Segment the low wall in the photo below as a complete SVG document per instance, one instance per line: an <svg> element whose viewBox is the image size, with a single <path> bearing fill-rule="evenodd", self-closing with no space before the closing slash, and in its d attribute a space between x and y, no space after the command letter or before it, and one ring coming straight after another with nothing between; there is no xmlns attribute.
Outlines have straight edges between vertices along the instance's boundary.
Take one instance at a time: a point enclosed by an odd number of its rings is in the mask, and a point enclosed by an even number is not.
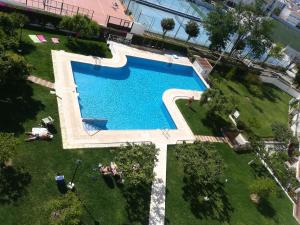
<svg viewBox="0 0 300 225"><path fill-rule="evenodd" d="M275 19L280 22L289 27L289 28L294 30L295 31L300 33L300 29L295 26L294 26L281 18L273 14L272 15L271 17L274 19Z"/></svg>
<svg viewBox="0 0 300 225"><path fill-rule="evenodd" d="M260 75L261 80L265 83L269 83L274 85L283 91L287 93L293 97L296 98L300 98L300 92L295 89L283 81L276 77Z"/></svg>

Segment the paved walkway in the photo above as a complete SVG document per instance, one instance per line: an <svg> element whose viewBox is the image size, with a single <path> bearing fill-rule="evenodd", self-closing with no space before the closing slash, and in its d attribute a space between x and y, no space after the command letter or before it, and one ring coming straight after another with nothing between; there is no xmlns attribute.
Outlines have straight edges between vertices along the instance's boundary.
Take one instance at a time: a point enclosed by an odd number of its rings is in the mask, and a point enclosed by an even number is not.
<svg viewBox="0 0 300 225"><path fill-rule="evenodd" d="M228 143L228 139L224 137L207 136L197 135L195 135L196 139L197 140L203 142L219 143Z"/></svg>
<svg viewBox="0 0 300 225"><path fill-rule="evenodd" d="M149 225L164 225L165 215L165 198L166 180L166 176L167 154L167 144L165 143L158 143L160 144L156 144L156 146L159 150L158 156L158 160L155 166L154 171L155 175L155 179L152 185L151 198L150 208L149 221Z"/></svg>
<svg viewBox="0 0 300 225"><path fill-rule="evenodd" d="M54 89L54 83L47 81L32 75L28 76L27 80L28 80L36 84L38 84L45 87L52 89Z"/></svg>

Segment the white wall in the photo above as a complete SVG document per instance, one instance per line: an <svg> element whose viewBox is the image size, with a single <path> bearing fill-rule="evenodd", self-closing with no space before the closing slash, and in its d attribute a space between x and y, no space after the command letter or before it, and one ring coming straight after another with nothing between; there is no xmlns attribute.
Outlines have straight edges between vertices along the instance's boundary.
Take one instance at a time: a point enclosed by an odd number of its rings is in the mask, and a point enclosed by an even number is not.
<svg viewBox="0 0 300 225"><path fill-rule="evenodd" d="M269 83L274 85L283 91L287 93L295 98L300 98L300 92L299 92L295 89L282 82L276 78L272 77L264 76L260 76L261 80L266 83Z"/></svg>
<svg viewBox="0 0 300 225"><path fill-rule="evenodd" d="M144 33L145 29L145 28L142 24L134 22L130 32L134 34L141 35Z"/></svg>
<svg viewBox="0 0 300 225"><path fill-rule="evenodd" d="M208 78L208 76L205 70L198 64L197 60L195 60L193 64L195 69L198 71L198 74L199 72L206 81Z"/></svg>

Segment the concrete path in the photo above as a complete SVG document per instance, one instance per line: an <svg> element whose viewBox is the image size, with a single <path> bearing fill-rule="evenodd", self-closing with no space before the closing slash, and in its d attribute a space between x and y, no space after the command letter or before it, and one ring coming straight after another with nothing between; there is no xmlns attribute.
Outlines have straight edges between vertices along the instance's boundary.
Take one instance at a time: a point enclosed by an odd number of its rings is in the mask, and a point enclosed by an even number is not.
<svg viewBox="0 0 300 225"><path fill-rule="evenodd" d="M54 83L47 81L35 76L31 75L29 76L28 76L27 80L28 80L36 84L38 84L45 87L52 89L54 89Z"/></svg>
<svg viewBox="0 0 300 225"><path fill-rule="evenodd" d="M203 142L219 143L228 143L228 139L224 137L207 136L197 135L195 135L196 139L197 140Z"/></svg>
<svg viewBox="0 0 300 225"><path fill-rule="evenodd" d="M151 197L150 210L149 221L149 225L164 225L165 215L165 200L166 180L166 176L167 154L167 144L165 143L158 143L160 144L156 144L156 146L159 150L158 157L158 161L154 169L155 175L155 179L152 185Z"/></svg>

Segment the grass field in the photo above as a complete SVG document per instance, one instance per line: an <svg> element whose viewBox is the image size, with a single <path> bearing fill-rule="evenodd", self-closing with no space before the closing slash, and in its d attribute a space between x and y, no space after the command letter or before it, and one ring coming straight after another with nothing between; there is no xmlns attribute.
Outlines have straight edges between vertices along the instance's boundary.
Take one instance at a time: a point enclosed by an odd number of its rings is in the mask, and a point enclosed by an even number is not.
<svg viewBox="0 0 300 225"><path fill-rule="evenodd" d="M284 45L288 45L295 49L295 50L300 51L300 32L298 32L290 28L284 24L274 19L274 25L272 37L274 41L283 43Z"/></svg>
<svg viewBox="0 0 300 225"><path fill-rule="evenodd" d="M26 43L23 47L23 54L27 61L32 65L33 65L33 69L32 74L42 78L50 81L54 81L53 68L52 63L51 50L64 50L68 52L75 52L73 53L79 52L88 54L88 52L83 52L83 50L78 51L69 47L68 42L69 37L50 32L36 30L32 30L24 29L23 31L22 40ZM45 43L40 43L34 44L28 36L30 34L43 34L48 41ZM105 49L101 52L104 56L109 58L112 57L110 50L107 48L106 43L98 41L99 42L93 41L88 41L91 43L100 45L103 49L98 49L100 50ZM51 37L57 37L61 40L59 44L53 44L51 41Z"/></svg>
<svg viewBox="0 0 300 225"><path fill-rule="evenodd" d="M95 169L99 163L108 164L114 157L115 153L113 149L103 149L63 150L62 147L56 100L54 96L49 94L49 90L32 84L30 87L33 92L33 99L39 107L38 109L32 109L37 113L28 112L26 121L20 121L21 125L13 130L9 131L18 133L18 138L17 155L13 162L13 169L6 173L2 171L1 175L0 190L0 224L10 225L23 224L29 225L42 224L47 224L48 215L45 215L44 210L47 201L61 195L56 185L54 178L57 172L64 174L66 179L70 181L75 167L75 159L81 159L83 164L79 167L75 182L80 197L86 206L85 214L83 220L84 224L94 224L94 219L101 224L124 224L129 223L126 209L127 205L121 189L114 184L111 179L104 180ZM55 120L55 125L54 140L48 141L24 142L25 136L22 131L30 131L32 127L38 126L40 119L50 114ZM14 114L27 112L19 111L16 105L15 112L11 109L10 113Z"/></svg>
<svg viewBox="0 0 300 225"><path fill-rule="evenodd" d="M195 210L183 197L183 188L184 184L183 179L184 174L182 166L176 158L174 147L168 147L167 172L167 186L166 209L166 224L171 225L221 225L288 225L295 225L297 224L292 215L292 204L278 187L278 195L271 198L259 207L252 203L249 197L250 193L248 188L255 177L255 173L254 169L248 166L248 162L253 158L253 154L237 154L225 144L216 144L215 146L223 158L225 165L225 176L228 181L224 187L226 196L223 197L228 199L226 206L227 209L222 211L226 216L227 220L219 221L212 218L204 212L197 212L197 217L191 210ZM267 174L265 170L263 175Z"/></svg>
<svg viewBox="0 0 300 225"><path fill-rule="evenodd" d="M275 122L280 122L286 124L288 119L288 102L291 97L275 87L270 85L263 85L263 97L256 96L250 93L247 87L240 82L219 77L218 86L226 96L231 97L236 101L240 114L240 119L247 124L250 129L257 135L264 137L271 137L272 135L271 124ZM186 104L188 100L178 100L177 105L194 133L204 135L219 135L219 129L221 128L213 129L212 122L207 119L207 109L205 106L201 106L198 101L193 102L191 109Z"/></svg>

